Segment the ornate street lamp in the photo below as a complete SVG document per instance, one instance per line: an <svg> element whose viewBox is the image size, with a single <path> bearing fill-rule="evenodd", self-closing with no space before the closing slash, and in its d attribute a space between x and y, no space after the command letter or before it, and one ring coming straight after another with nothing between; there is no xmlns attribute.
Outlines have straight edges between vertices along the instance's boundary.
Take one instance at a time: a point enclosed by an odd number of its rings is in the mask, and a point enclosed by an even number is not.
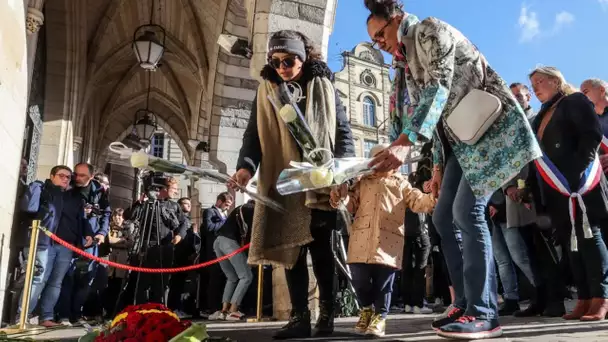
<svg viewBox="0 0 608 342"><path fill-rule="evenodd" d="M140 139L141 142L149 143L151 140L153 135L156 131L158 129L156 116L150 111L147 108L138 110L135 115L136 120L134 126L137 135Z"/></svg>
<svg viewBox="0 0 608 342"><path fill-rule="evenodd" d="M157 118L153 112L149 110L149 104L151 88L151 74L147 72L148 76L148 86L146 98L146 105L145 109L140 109L136 111L135 116L133 127L133 133L135 133L141 143L146 144L150 143L153 135L158 128L157 123L158 122Z"/></svg>
<svg viewBox="0 0 608 342"><path fill-rule="evenodd" d="M153 24L154 0L152 2L149 24L140 26L134 32L132 47L139 63L142 68L146 70L155 70L163 55L165 48L165 42L166 36L165 29L159 25Z"/></svg>

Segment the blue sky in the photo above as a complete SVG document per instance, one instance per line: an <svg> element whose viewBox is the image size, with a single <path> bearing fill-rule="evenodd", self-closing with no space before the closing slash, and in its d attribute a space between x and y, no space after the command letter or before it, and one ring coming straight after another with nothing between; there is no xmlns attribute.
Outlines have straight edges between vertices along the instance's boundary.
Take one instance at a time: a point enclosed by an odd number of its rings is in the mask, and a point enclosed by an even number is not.
<svg viewBox="0 0 608 342"><path fill-rule="evenodd" d="M533 0L524 2L504 0L404 0L404 9L422 19L431 16L444 20L464 33L484 54L492 67L496 69L506 82L528 82L527 74L539 64L555 66L561 70L569 82L578 87L583 80L590 77L597 77L608 80L608 0ZM341 67L340 53L345 50L349 50L361 41L369 41L365 23L368 13L361 0L339 0L334 30L329 41L328 62L333 71L338 71ZM539 104L535 100L535 107Z"/></svg>

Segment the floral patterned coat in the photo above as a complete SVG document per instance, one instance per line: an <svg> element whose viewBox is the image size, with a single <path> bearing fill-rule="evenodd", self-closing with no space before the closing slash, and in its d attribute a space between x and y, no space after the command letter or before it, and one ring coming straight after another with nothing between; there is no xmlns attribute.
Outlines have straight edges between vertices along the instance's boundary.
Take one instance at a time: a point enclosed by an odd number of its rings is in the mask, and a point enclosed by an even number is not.
<svg viewBox="0 0 608 342"><path fill-rule="evenodd" d="M388 177L383 177L374 175L365 177L354 185L354 189L349 194L348 206L350 210L356 212L355 219L350 231L347 263L378 264L400 269L402 264L403 250L405 236L404 221L406 208L410 208L414 213L430 213L437 202L431 194L425 194L415 188L399 174L394 174Z"/></svg>
<svg viewBox="0 0 608 342"><path fill-rule="evenodd" d="M445 143L449 143L452 152L457 159L476 197L487 197L519 173L524 166L541 155L541 151L522 108L515 99L507 85L493 69L485 62L485 58L471 42L459 31L446 23L432 17L419 21L414 15L408 15L401 23L399 34L401 49L394 59L396 70L391 106L392 127L393 137L405 132L412 140L425 142L434 139L434 162L439 165L445 162ZM484 77L486 91L498 97L502 101L503 113L474 146L460 142L451 132L445 121L464 96L473 89L484 89Z"/></svg>

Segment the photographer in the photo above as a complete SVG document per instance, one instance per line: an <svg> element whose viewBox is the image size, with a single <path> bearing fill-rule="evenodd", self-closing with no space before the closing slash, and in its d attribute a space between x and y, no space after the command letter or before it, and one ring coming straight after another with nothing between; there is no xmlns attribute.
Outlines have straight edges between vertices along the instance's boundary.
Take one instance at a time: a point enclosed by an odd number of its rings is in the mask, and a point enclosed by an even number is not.
<svg viewBox="0 0 608 342"><path fill-rule="evenodd" d="M178 179L171 177L165 177L151 172L144 179L144 185L146 192L144 200L136 202L133 206L128 217L138 225L138 237L139 246L135 247L137 253L142 259L135 260L137 265L149 268L167 268L173 266L173 246L179 243L185 237L189 224L178 203L171 200L178 198ZM164 294L165 288L169 283L169 274L143 273L132 273L129 282L129 286L136 291L135 295L136 303L140 304L149 302L164 303Z"/></svg>
<svg viewBox="0 0 608 342"><path fill-rule="evenodd" d="M64 280L59 300L56 309L61 323L68 326L76 322L84 324L82 308L89 295L91 287L94 282L100 287L104 287L107 282L107 272L104 266L83 257L78 257L73 260L70 268ZM96 256L99 256L99 245L103 244L109 231L111 212L109 200L105 189L97 180L93 179L94 167L86 163L78 163L74 169L73 189L69 190L75 197L80 198L84 206L84 213L90 227L94 234L94 244L85 251Z"/></svg>

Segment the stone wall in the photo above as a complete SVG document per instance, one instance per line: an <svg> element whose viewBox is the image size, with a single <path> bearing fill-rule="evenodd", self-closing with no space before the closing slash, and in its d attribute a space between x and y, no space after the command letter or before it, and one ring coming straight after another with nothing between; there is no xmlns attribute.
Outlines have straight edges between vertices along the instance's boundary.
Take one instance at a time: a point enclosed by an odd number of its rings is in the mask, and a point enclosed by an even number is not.
<svg viewBox="0 0 608 342"><path fill-rule="evenodd" d="M2 163L0 163L0 177L3 181L3 193L0 197L0 307L3 307L8 275L8 266L10 251L9 244L13 219L20 161L26 117L28 67L27 62L27 50L24 1L18 0L0 0L0 102L2 106L0 117L0 146L2 146Z"/></svg>

